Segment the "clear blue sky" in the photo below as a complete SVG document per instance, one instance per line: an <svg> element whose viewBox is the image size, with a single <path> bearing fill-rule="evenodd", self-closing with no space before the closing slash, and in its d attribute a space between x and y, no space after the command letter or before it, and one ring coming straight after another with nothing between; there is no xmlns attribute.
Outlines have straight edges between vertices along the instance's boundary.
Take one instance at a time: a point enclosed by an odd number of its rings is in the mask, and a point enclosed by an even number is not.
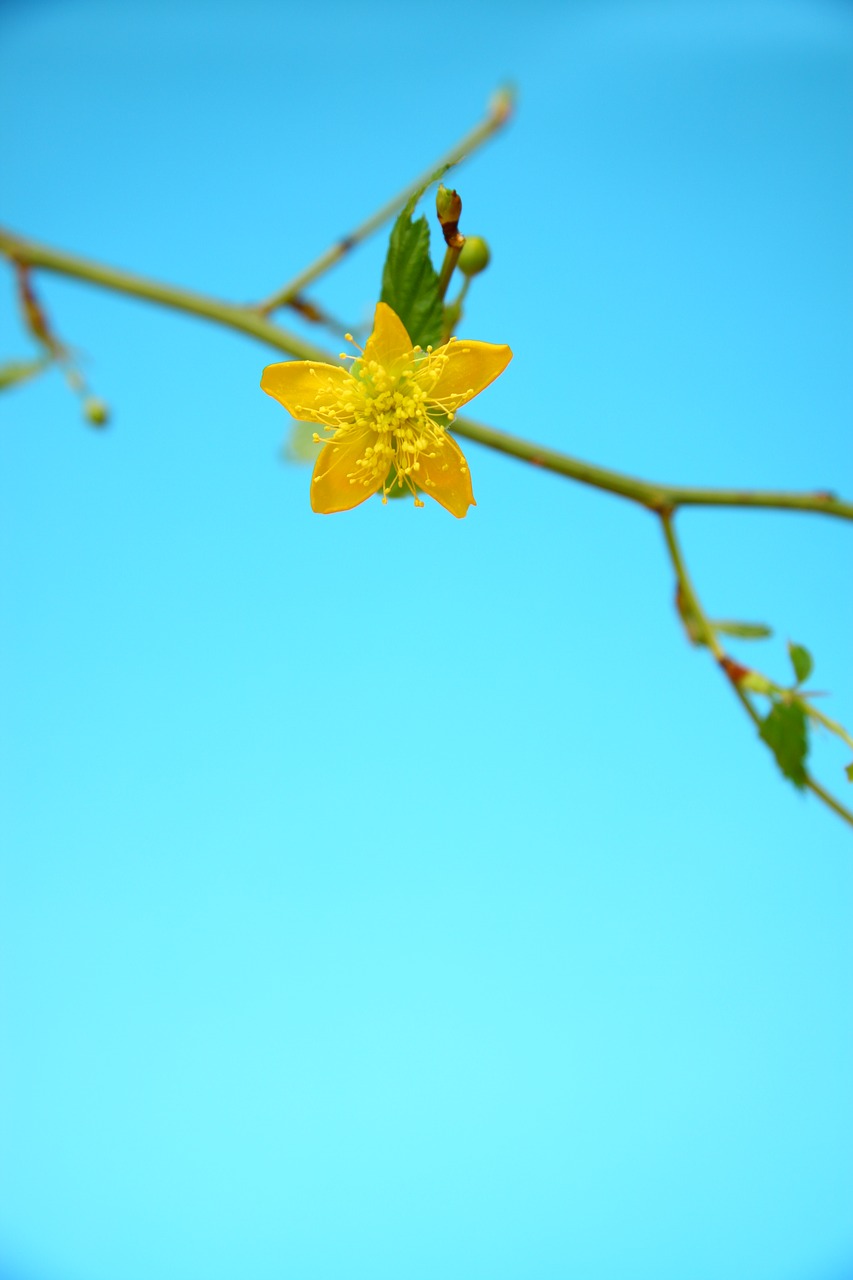
<svg viewBox="0 0 853 1280"><path fill-rule="evenodd" d="M783 782L712 665L683 640L658 527L642 511L470 446L477 508L458 522L437 507L371 502L345 517L312 516L305 471L280 462L287 415L257 387L268 353L248 338L48 276L38 286L60 334L84 353L92 387L115 411L109 431L91 431L56 374L0 401L0 1275L16 1280L846 1280L853 1271L853 840L836 818ZM239 301L264 295L429 164L481 116L492 88L510 78L521 95L514 125L453 175L465 201L464 229L490 238L494 265L473 290L462 334L514 347L510 370L475 403L476 417L607 465L685 483L853 489L853 9L833 2L527 3L395 7L388 4L6 2L0 13L0 192L3 223L44 241ZM691 569L710 612L774 624L757 660L782 679L788 637L812 647L827 711L853 723L850 528L798 516L688 512L681 523ZM384 249L378 238L327 277L316 296L351 325L371 316ZM1 359L27 354L6 271L0 289ZM822 743L815 764L840 792L845 753Z"/></svg>

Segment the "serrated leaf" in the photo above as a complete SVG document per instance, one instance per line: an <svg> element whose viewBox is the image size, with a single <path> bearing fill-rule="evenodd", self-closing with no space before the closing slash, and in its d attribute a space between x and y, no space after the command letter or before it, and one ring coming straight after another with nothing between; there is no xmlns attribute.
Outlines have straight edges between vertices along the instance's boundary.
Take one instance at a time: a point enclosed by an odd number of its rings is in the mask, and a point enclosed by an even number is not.
<svg viewBox="0 0 853 1280"><path fill-rule="evenodd" d="M447 162L438 167L425 183L412 193L405 205L400 216L410 217L418 203L428 188L434 183L441 180L453 165L453 162Z"/></svg>
<svg viewBox="0 0 853 1280"><path fill-rule="evenodd" d="M435 346L440 343L442 334L443 306L438 287L438 275L431 260L429 250L430 236L427 220L423 216L413 223L408 205L399 216L392 229L382 280L381 300L393 309L402 321L414 345Z"/></svg>
<svg viewBox="0 0 853 1280"><path fill-rule="evenodd" d="M40 358L24 361L12 361L0 365L0 392L36 376L47 368L52 361L50 357L38 357Z"/></svg>
<svg viewBox="0 0 853 1280"><path fill-rule="evenodd" d="M761 724L759 732L761 737L773 752L781 772L798 788L804 787L806 782L805 762L808 754L807 720L800 702L785 702L777 701Z"/></svg>
<svg viewBox="0 0 853 1280"><path fill-rule="evenodd" d="M813 661L809 652L805 647L789 642L787 647L795 674L797 683L801 684L807 680L813 669Z"/></svg>
<svg viewBox="0 0 853 1280"><path fill-rule="evenodd" d="M764 624L757 624L728 620L713 620L711 625L716 632L742 639L755 640L768 638L772 636L772 629Z"/></svg>

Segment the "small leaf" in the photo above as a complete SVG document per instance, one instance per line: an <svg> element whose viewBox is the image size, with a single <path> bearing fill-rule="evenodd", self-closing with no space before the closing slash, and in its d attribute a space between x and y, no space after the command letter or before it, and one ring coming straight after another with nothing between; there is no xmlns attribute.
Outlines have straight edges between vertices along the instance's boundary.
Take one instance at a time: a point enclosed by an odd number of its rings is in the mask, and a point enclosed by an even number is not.
<svg viewBox="0 0 853 1280"><path fill-rule="evenodd" d="M846 766L845 772L848 780L853 784L853 761L850 764Z"/></svg>
<svg viewBox="0 0 853 1280"><path fill-rule="evenodd" d="M313 438L316 431L316 424L296 421L290 425L288 434L282 446L282 457L285 462L293 464L314 463L322 447L322 442L315 442Z"/></svg>
<svg viewBox="0 0 853 1280"><path fill-rule="evenodd" d="M801 684L807 680L813 669L813 661L809 652L805 647L789 642L788 647L789 654L796 677L797 684Z"/></svg>
<svg viewBox="0 0 853 1280"><path fill-rule="evenodd" d="M711 625L716 632L742 639L755 640L768 638L772 636L772 629L764 624L757 624L728 620L712 620Z"/></svg>
<svg viewBox="0 0 853 1280"><path fill-rule="evenodd" d="M440 344L442 333L443 306L438 287L438 277L429 254L430 235L427 220L423 216L413 223L411 216L411 210L417 197L413 198L397 219L392 230L382 278L381 300L393 309L403 323L414 345L433 346Z"/></svg>
<svg viewBox="0 0 853 1280"><path fill-rule="evenodd" d="M806 782L805 762L808 752L807 721L802 706L798 701L790 702L777 701L761 724L759 734L773 752L781 772L798 788L804 787Z"/></svg>
<svg viewBox="0 0 853 1280"><path fill-rule="evenodd" d="M0 365L0 391L25 381L43 372L52 362L52 357L38 357L40 358L24 361L13 361Z"/></svg>

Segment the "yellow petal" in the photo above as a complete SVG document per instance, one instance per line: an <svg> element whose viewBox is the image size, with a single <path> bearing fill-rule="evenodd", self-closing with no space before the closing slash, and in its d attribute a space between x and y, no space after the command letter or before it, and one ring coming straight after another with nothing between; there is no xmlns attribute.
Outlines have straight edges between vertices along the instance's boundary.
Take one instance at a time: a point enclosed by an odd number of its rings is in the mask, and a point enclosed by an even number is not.
<svg viewBox="0 0 853 1280"><path fill-rule="evenodd" d="M456 443L449 435L444 435L435 448L433 457L427 457L423 454L419 454L419 466L412 478L423 493L433 498L459 519L466 515L469 506L476 505L473 495L470 474L465 457Z"/></svg>
<svg viewBox="0 0 853 1280"><path fill-rule="evenodd" d="M368 468L358 468L358 461L363 458L367 447L375 442L376 432L364 431L327 442L318 457L313 472L310 494L312 509L317 513L328 514L352 509L367 499L381 487L383 475L373 483Z"/></svg>
<svg viewBox="0 0 853 1280"><path fill-rule="evenodd" d="M448 403L453 411L474 397L501 374L512 358L512 352L508 345L498 345L475 341L452 340L435 354L445 356L443 368L435 384L428 394L430 400Z"/></svg>
<svg viewBox="0 0 853 1280"><path fill-rule="evenodd" d="M412 349L412 342L402 322L392 308L380 301L376 306L373 332L365 345L364 354L364 361L374 360L387 369L411 357Z"/></svg>
<svg viewBox="0 0 853 1280"><path fill-rule="evenodd" d="M350 396L352 385L352 375L344 368L317 362L291 361L269 365L264 369L260 385L263 391L279 401L294 418L303 421L323 421L329 410L346 403Z"/></svg>

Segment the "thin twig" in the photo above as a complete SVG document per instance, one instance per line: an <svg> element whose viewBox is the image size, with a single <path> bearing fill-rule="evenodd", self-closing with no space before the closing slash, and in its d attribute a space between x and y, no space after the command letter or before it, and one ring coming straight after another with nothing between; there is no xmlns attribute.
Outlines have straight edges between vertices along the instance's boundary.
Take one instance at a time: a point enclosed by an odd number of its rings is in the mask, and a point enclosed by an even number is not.
<svg viewBox="0 0 853 1280"><path fill-rule="evenodd" d="M403 208L409 199L431 180L437 171L456 164L500 129L512 115L513 97L508 89L501 89L494 95L486 118L466 135L448 152L435 162L396 196L348 234L331 246L312 263L268 298L255 306L256 311L265 316L302 294L306 287L343 258L349 251L368 237Z"/></svg>
<svg viewBox="0 0 853 1280"><path fill-rule="evenodd" d="M741 668L727 657L709 620L705 614L689 576L674 526L674 513L663 509L659 514L669 557L676 575L680 595L697 623L700 640L710 650L743 708L756 727L760 726L761 719L746 691L740 685L736 675ZM853 813L849 810L818 782L808 771L804 771L804 786L853 828Z"/></svg>
<svg viewBox="0 0 853 1280"><path fill-rule="evenodd" d="M671 557L685 600L699 622L700 630L748 715L757 725L761 720L745 691L731 677L732 665L724 654L692 588L674 531L673 516L678 507L690 505L795 510L853 520L853 504L841 501L829 492L795 493L708 489L656 484L591 464L465 418L457 418L452 425L456 434L594 488L609 492L645 507L660 517ZM335 364L329 353L298 338L254 309L149 279L41 245L0 228L0 250L16 269L31 267L52 271L203 318L249 335L283 353L304 360ZM807 774L805 785L841 818L853 826L853 814Z"/></svg>
<svg viewBox="0 0 853 1280"><path fill-rule="evenodd" d="M853 521L853 503L842 501L827 491L799 492L698 488L647 481L589 463L556 450L504 432L464 417L454 419L452 427L454 433L508 455L587 485L633 501L657 513L665 510L673 511L683 506L709 506L803 511Z"/></svg>
<svg viewBox="0 0 853 1280"><path fill-rule="evenodd" d="M682 506L709 506L803 511L853 521L853 503L842 501L829 492L804 493L751 490L696 488L647 481L593 464L461 416L453 421L454 433L530 464L634 502L654 512L673 511ZM338 364L333 354L302 339L250 308L147 278L39 244L0 228L0 251L13 263L44 269L188 313L244 333L285 354L299 359Z"/></svg>

